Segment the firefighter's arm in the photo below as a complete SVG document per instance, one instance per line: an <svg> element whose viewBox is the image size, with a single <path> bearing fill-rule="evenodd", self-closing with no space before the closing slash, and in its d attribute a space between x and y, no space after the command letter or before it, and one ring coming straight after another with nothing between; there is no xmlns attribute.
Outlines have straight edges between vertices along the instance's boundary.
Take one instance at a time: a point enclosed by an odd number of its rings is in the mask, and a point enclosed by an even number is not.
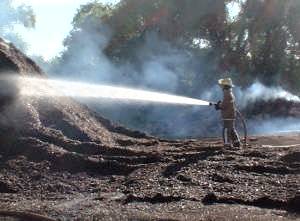
<svg viewBox="0 0 300 221"><path fill-rule="evenodd" d="M217 110L221 110L223 107L223 102L222 101L218 101L215 106L216 111Z"/></svg>
<svg viewBox="0 0 300 221"><path fill-rule="evenodd" d="M219 101L216 103L211 103L208 105L213 106L214 106L216 110L218 110L222 109L222 103L223 102Z"/></svg>

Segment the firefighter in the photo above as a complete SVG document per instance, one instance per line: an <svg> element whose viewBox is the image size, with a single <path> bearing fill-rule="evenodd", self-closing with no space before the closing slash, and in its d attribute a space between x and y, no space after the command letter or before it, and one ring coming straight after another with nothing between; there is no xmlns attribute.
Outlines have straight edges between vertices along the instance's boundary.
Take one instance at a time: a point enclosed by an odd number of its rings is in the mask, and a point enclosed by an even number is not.
<svg viewBox="0 0 300 221"><path fill-rule="evenodd" d="M235 128L236 112L235 98L232 89L234 86L231 79L230 78L226 78L224 79L220 79L218 82L219 86L222 88L223 92L223 101L219 101L215 106L216 110L221 110L221 114L223 119L223 130L224 146L227 147L240 147L240 139L238 134Z"/></svg>

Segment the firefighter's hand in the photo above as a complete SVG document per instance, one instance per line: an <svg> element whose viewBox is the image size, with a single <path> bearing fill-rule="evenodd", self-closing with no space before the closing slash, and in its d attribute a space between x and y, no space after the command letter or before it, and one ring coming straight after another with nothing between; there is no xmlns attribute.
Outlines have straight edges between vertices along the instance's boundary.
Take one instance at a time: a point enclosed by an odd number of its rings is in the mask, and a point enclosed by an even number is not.
<svg viewBox="0 0 300 221"><path fill-rule="evenodd" d="M222 109L221 108L221 101L218 101L215 105L215 109L218 110Z"/></svg>

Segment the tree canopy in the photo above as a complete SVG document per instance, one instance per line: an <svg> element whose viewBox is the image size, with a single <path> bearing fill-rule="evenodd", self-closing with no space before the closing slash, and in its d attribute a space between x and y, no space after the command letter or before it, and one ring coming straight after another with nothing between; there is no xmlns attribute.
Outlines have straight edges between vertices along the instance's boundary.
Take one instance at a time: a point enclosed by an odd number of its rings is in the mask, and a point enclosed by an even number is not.
<svg viewBox="0 0 300 221"><path fill-rule="evenodd" d="M123 0L115 6L104 5L97 1L84 5L80 8L73 21L74 29L65 42L66 48L72 48L72 39L77 31L83 32L90 28L101 33L103 25L108 26L112 33L104 49L106 55L115 61L136 61L136 49L145 41L145 35L150 32L154 32L162 39L177 48L191 53L195 59L209 63L212 67L207 69L207 77L213 80L224 73L229 72L235 77L239 84L246 85L257 79L268 85L284 84L294 90L298 90L299 86L299 73L300 9L300 2L296 0L283 1L279 0L182 0ZM238 3L241 10L235 19L230 19L230 3ZM194 75L200 74L198 70L194 70Z"/></svg>

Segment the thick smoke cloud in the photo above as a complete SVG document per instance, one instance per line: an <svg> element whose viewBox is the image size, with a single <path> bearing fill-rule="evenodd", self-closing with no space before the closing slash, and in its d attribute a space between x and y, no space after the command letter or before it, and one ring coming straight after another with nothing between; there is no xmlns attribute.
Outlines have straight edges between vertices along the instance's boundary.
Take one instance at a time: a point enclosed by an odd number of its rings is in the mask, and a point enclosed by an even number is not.
<svg viewBox="0 0 300 221"><path fill-rule="evenodd" d="M85 31L78 30L74 30L71 34L72 38L66 39L72 47L68 48L68 50L61 59L61 65L49 71L54 75L58 75L56 76L68 79L74 79L82 81L99 82L109 82L117 71L116 69L102 52L107 45L110 37L110 33L108 29L103 26L100 30L96 30L92 28L89 28ZM101 35L97 33L105 33Z"/></svg>
<svg viewBox="0 0 300 221"><path fill-rule="evenodd" d="M76 30L72 33L71 46L63 56L61 64L52 69L53 76L69 79L104 84L119 85L171 93L177 93L182 85L182 77L190 67L196 63L201 64L199 72L199 91L195 98L211 101L217 101L222 99L222 92L217 85L211 86L204 80L207 76L201 73L201 69L206 69L204 62L196 61L189 53L175 48L169 43L161 39L154 33L148 33L143 44L136 51L136 58L134 62L118 65L109 59L103 51L106 47L112 34L108 27L104 26L97 30L87 27L83 30ZM154 135L172 138L195 137L219 136L221 132L221 124L220 115L211 107L206 106L200 107L180 107L171 105L151 104L134 104L126 102L81 100L105 116L128 127L144 131ZM279 87L269 88L258 82L254 82L249 88L243 89L237 87L233 90L236 95L238 105L242 110L249 104L260 100L269 101L280 98L299 103L300 98ZM290 117L286 122L284 118L253 116L248 122L250 133L257 134L290 130L300 130L300 126L295 125L298 120Z"/></svg>
<svg viewBox="0 0 300 221"><path fill-rule="evenodd" d="M179 85L179 81L180 74L184 73L184 69L188 64L190 59L188 55L174 48L168 43L162 40L154 33L149 33L146 37L145 44L138 50L137 55L139 61L142 65L141 76L139 80L139 84L144 87L154 88L153 89L166 91L171 92L176 92Z"/></svg>

